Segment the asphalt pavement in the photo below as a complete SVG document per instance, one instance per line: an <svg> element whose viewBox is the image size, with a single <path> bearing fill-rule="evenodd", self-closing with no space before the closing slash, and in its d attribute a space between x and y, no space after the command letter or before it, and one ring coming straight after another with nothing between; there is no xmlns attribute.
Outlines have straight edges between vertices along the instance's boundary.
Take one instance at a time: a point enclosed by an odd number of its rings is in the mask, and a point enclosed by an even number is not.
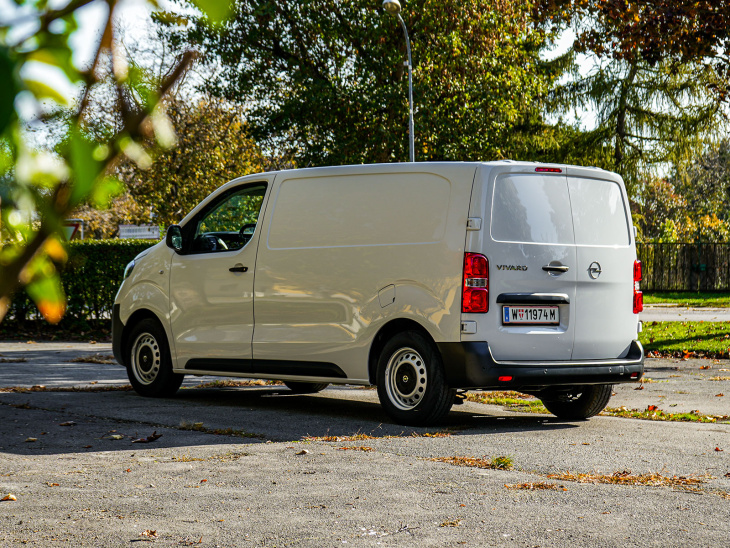
<svg viewBox="0 0 730 548"><path fill-rule="evenodd" d="M654 321L698 321L719 322L730 321L730 308L681 307L668 305L645 305L644 310L640 315L640 319L645 322Z"/></svg>
<svg viewBox="0 0 730 548"><path fill-rule="evenodd" d="M578 423L471 402L455 407L442 426L425 429L393 425L382 412L374 390L352 387L331 387L317 395L297 396L278 386L207 387L200 384L213 378L189 378L174 399L145 399L123 388L128 382L123 368L110 362L110 345L69 343L0 343L0 436L0 499L12 493L16 500L0 502L0 546L130 546L142 541L165 546L339 546L346 545L461 546L723 546L730 536L730 424L661 422L599 416ZM651 405L671 413L694 410L717 415L730 415L730 364L724 360L648 360L645 383L617 386L609 406L645 409ZM488 461L497 456L510 457L514 470L462 467L434 459L473 457ZM621 478L643 476L642 484L621 484Z"/></svg>

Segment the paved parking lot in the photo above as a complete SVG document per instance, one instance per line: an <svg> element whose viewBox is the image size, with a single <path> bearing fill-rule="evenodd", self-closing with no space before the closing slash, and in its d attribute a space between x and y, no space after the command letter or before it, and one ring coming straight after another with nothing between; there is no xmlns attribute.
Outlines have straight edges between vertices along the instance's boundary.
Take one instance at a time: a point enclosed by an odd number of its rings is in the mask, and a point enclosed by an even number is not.
<svg viewBox="0 0 730 548"><path fill-rule="evenodd" d="M110 354L109 345L0 343L0 387L43 385L30 391L0 391L0 499L11 492L17 500L0 502L0 546L128 546L139 541L168 546L316 546L365 545L654 546L725 546L730 533L730 425L647 421L599 416L584 422L562 422L550 416L515 412L496 406L471 403L456 407L439 428L413 429L388 423L373 390L338 386L310 396L293 396L284 387L200 388L200 378L188 379L176 398L154 401L120 389L128 382L122 367L97 362ZM650 404L670 412L697 409L710 414L730 414L730 366L722 360L647 360L647 376L653 383L618 386L610 405L643 408ZM436 459L475 457L485 462L507 455L515 467L511 470L456 466ZM642 485L620 485L621 478L641 478Z"/></svg>

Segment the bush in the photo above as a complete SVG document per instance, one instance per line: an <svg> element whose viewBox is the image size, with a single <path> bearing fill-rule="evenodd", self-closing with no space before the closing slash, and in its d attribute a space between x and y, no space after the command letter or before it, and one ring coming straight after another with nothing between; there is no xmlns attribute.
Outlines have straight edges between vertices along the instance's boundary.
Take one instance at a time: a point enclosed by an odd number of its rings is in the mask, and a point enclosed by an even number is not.
<svg viewBox="0 0 730 548"><path fill-rule="evenodd" d="M122 281L125 265L138 254L157 242L150 240L105 240L74 241L67 244L68 262L60 267L61 279L67 299L67 310L62 323L66 324L96 322L110 318L115 296ZM6 319L21 323L27 320L36 320L41 318L35 305L22 288L15 294Z"/></svg>

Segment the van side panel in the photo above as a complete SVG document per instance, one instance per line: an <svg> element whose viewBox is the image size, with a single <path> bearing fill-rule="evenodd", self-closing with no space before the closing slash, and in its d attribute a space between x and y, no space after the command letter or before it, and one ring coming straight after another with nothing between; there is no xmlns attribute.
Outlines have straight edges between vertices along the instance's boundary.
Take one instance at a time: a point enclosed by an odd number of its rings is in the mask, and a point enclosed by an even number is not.
<svg viewBox="0 0 730 548"><path fill-rule="evenodd" d="M436 341L459 341L461 276L468 205L476 165L463 164L418 166L398 164L357 168L332 168L285 173L277 177L266 212L256 268L253 355L255 360L299 360L335 363L345 371L349 381L367 382L368 348L378 329L392 318L410 318L422 325Z"/></svg>

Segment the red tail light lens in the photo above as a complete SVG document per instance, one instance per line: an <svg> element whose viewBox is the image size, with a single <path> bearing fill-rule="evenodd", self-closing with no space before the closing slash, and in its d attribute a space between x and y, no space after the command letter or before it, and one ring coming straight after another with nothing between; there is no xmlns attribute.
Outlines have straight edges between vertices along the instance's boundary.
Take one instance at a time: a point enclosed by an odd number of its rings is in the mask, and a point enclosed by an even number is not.
<svg viewBox="0 0 730 548"><path fill-rule="evenodd" d="M633 304L633 313L637 314L643 311L643 294L640 290L640 285L639 283L642 279L642 272L641 261L635 260L634 263L634 270L633 277L634 281Z"/></svg>
<svg viewBox="0 0 730 548"><path fill-rule="evenodd" d="M462 301L462 312L469 313L484 313L488 312L488 297L489 283L488 276L489 264L487 258L481 254L471 253L465 253L464 264Z"/></svg>
<svg viewBox="0 0 730 548"><path fill-rule="evenodd" d="M633 298L633 314L637 314L643 311L643 292L635 290Z"/></svg>

